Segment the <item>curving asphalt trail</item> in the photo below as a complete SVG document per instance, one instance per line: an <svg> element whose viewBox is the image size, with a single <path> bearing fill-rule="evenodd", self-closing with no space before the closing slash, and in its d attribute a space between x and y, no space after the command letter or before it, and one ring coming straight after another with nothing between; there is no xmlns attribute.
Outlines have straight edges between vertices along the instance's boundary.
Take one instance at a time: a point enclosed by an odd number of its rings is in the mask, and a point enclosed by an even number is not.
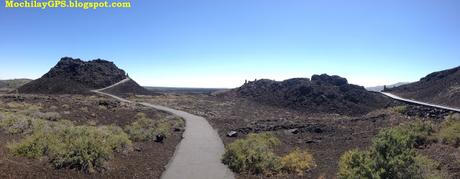
<svg viewBox="0 0 460 179"><path fill-rule="evenodd" d="M419 101L408 99L403 98L390 93L385 92L381 92L382 94L387 96L396 100L398 100L415 104L417 104L432 107L442 109L458 112L460 112L460 109L456 108L449 107L440 105L433 104Z"/></svg>
<svg viewBox="0 0 460 179"><path fill-rule="evenodd" d="M186 128L182 140L177 147L173 158L166 167L166 171L162 175L161 179L235 179L234 175L228 168L228 167L221 163L221 157L224 152L224 146L217 132L210 125L205 118L191 114L186 112L148 103L137 103L145 106L168 112L183 118L186 122ZM102 91L126 82L131 79L128 78L108 87L91 91L99 94L108 96L124 102L136 103L117 96L103 92Z"/></svg>

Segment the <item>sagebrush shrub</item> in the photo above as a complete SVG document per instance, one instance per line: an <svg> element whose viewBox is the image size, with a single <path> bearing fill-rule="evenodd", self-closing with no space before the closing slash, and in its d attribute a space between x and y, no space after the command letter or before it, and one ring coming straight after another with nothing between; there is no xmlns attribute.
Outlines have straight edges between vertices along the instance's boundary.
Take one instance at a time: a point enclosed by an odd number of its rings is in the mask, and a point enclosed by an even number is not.
<svg viewBox="0 0 460 179"><path fill-rule="evenodd" d="M172 124L169 121L165 120L162 120L158 121L155 125L155 132L156 134L160 134L165 136L169 136L171 133Z"/></svg>
<svg viewBox="0 0 460 179"><path fill-rule="evenodd" d="M393 112L402 114L406 112L407 110L407 106L405 105L399 105L401 106L396 106L389 108L391 112L392 111Z"/></svg>
<svg viewBox="0 0 460 179"><path fill-rule="evenodd" d="M452 145L458 147L460 144L460 119L459 119L452 117L448 117L441 125L441 126L437 134L438 139L443 143L446 144Z"/></svg>
<svg viewBox="0 0 460 179"><path fill-rule="evenodd" d="M306 171L315 167L316 167L316 165L312 154L307 151L302 151L298 148L297 148L286 155L281 158L281 163L283 170L288 172L289 173L293 172L298 174L299 175L303 175Z"/></svg>
<svg viewBox="0 0 460 179"><path fill-rule="evenodd" d="M38 130L21 141L16 143L9 144L8 147L14 154L34 158L39 158L46 155L50 162L57 168L75 168L90 172L103 167L104 163L111 157L114 151L121 151L130 150L132 145L127 134L120 128L116 126L103 126L99 127L91 126L75 126L69 121L62 121L48 125L46 130Z"/></svg>
<svg viewBox="0 0 460 179"><path fill-rule="evenodd" d="M155 134L155 121L151 119L146 117L144 113L139 113L136 117L137 120L126 126L125 125L125 130L129 135L132 140L137 141L144 141L149 140L154 138Z"/></svg>
<svg viewBox="0 0 460 179"><path fill-rule="evenodd" d="M421 167L417 162L417 154L414 147L420 144L418 142L426 140L432 131L431 124L423 122L417 121L415 122L392 128L381 130L373 140L373 144L368 150L364 151L352 150L344 153L339 162L338 178L423 178L422 174L419 172Z"/></svg>
<svg viewBox="0 0 460 179"><path fill-rule="evenodd" d="M347 151L340 157L338 168L338 175L337 173L338 178L346 179L357 178L378 178L374 176L374 171L371 166L371 163L369 155L366 151L360 151L356 149L351 150Z"/></svg>
<svg viewBox="0 0 460 179"><path fill-rule="evenodd" d="M419 167L419 171L417 171L421 174L422 178L431 179L442 179L449 178L449 176L447 173L440 170L440 163L427 157L427 156L419 154L415 159L416 162Z"/></svg>
<svg viewBox="0 0 460 179"><path fill-rule="evenodd" d="M393 128L391 129L387 129L382 131L374 138L372 147L370 151L370 157L372 161L372 165L376 175L377 175L381 178L417 178L418 174L418 167L415 163L416 152L414 149L415 144L416 136L412 135L404 129L400 128Z"/></svg>
<svg viewBox="0 0 460 179"><path fill-rule="evenodd" d="M25 114L15 113L6 112L2 114L3 118L1 121L0 119L0 128L4 130L6 132L12 134L27 134L31 133L35 130L42 127L46 122L41 120L24 115Z"/></svg>
<svg viewBox="0 0 460 179"><path fill-rule="evenodd" d="M169 136L171 133L171 129L173 125L172 122L177 123L178 119L170 120L162 119L164 120L158 120L156 121L147 117L144 113L138 113L136 116L136 121L133 122L125 127L125 131L129 134L130 138L135 141L144 141L153 139L156 135L160 134L165 136Z"/></svg>
<svg viewBox="0 0 460 179"><path fill-rule="evenodd" d="M236 172L240 173L261 174L266 174L277 173L282 167L280 162L280 158L273 153L273 147L279 144L280 142L277 138L272 135L268 133L263 133L259 134L250 134L243 139L239 139L230 144L226 146L225 152L222 159L223 163L229 166L229 168Z"/></svg>

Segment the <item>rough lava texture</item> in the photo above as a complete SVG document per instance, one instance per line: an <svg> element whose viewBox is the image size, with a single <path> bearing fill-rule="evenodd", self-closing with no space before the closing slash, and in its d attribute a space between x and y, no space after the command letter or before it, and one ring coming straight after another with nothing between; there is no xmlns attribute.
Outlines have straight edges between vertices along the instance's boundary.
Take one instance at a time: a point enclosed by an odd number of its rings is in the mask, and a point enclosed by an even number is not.
<svg viewBox="0 0 460 179"><path fill-rule="evenodd" d="M386 89L385 92L389 92L402 97L407 98L413 99L421 101L450 106L460 108L460 66L455 68L450 69L436 72L434 72L420 79L419 81L412 83L393 88Z"/></svg>
<svg viewBox="0 0 460 179"><path fill-rule="evenodd" d="M324 112L349 115L359 115L364 114L376 109L385 107L391 104L392 100L380 94L367 91L364 87L350 84L348 84L347 79L337 76L330 76L326 74L320 75L313 75L311 79L305 78L294 78L279 82L265 79L248 82L242 86L227 93L233 94L243 98L247 98L265 104L291 108L308 112Z"/></svg>
<svg viewBox="0 0 460 179"><path fill-rule="evenodd" d="M85 94L90 93L90 90L106 87L116 83L126 78L127 76L125 72L117 67L114 63L104 60L98 59L86 62L79 59L75 59L68 57L64 57L47 73L40 78L24 85L18 89L20 93L45 94ZM123 92L128 93L144 90L146 90L133 81L131 88L125 88Z"/></svg>

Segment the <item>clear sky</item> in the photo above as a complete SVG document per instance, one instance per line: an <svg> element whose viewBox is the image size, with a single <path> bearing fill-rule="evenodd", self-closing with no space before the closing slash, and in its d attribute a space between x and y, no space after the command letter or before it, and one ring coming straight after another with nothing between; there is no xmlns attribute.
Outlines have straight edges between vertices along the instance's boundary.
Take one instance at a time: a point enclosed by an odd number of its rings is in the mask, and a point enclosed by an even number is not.
<svg viewBox="0 0 460 179"><path fill-rule="evenodd" d="M133 0L131 9L103 9L91 10L69 9L6 9L4 0L0 4L0 79L17 78L38 78L49 70L63 55L88 60L99 58L113 61L141 85L187 87L236 87L248 80L264 78L280 80L295 77L309 77L313 74L325 73L339 75L347 78L349 82L365 86L388 84L404 81L415 81L431 72L460 66L460 0L180 0Z"/></svg>

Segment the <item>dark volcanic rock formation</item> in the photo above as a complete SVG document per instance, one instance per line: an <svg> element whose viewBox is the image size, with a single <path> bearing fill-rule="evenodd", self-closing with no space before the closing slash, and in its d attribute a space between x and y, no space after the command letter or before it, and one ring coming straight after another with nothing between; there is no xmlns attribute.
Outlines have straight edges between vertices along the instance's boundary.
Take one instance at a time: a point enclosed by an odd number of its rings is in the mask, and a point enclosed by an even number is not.
<svg viewBox="0 0 460 179"><path fill-rule="evenodd" d="M127 78L125 71L121 70L112 62L99 59L86 62L79 59L75 59L68 57L64 57L47 73L40 78L26 84L18 89L20 93L56 94L83 94L90 93L90 90L97 89L109 86ZM131 86L123 88L124 91L120 91L120 93L136 93L136 92L146 90L133 81L132 80Z"/></svg>
<svg viewBox="0 0 460 179"><path fill-rule="evenodd" d="M157 94L152 91L150 91L142 87L134 81L132 79L128 81L124 83L123 83L111 88L102 91L111 94L118 95L116 96L121 96L133 94L142 95L152 95Z"/></svg>
<svg viewBox="0 0 460 179"><path fill-rule="evenodd" d="M321 113L324 112L351 115L358 115L366 113L376 109L385 107L393 101L377 93L367 91L364 87L350 84L349 85L346 79L338 76L331 76L323 74L321 75L313 75L311 79L305 78L294 78L279 82L265 79L249 82L231 92L241 97L248 98L258 102L266 104L292 108L304 111Z"/></svg>
<svg viewBox="0 0 460 179"><path fill-rule="evenodd" d="M407 98L437 104L445 105L460 108L460 66L458 67L442 71L432 73L420 79L420 81L415 82L404 85L397 87L384 90L386 91L405 98Z"/></svg>

